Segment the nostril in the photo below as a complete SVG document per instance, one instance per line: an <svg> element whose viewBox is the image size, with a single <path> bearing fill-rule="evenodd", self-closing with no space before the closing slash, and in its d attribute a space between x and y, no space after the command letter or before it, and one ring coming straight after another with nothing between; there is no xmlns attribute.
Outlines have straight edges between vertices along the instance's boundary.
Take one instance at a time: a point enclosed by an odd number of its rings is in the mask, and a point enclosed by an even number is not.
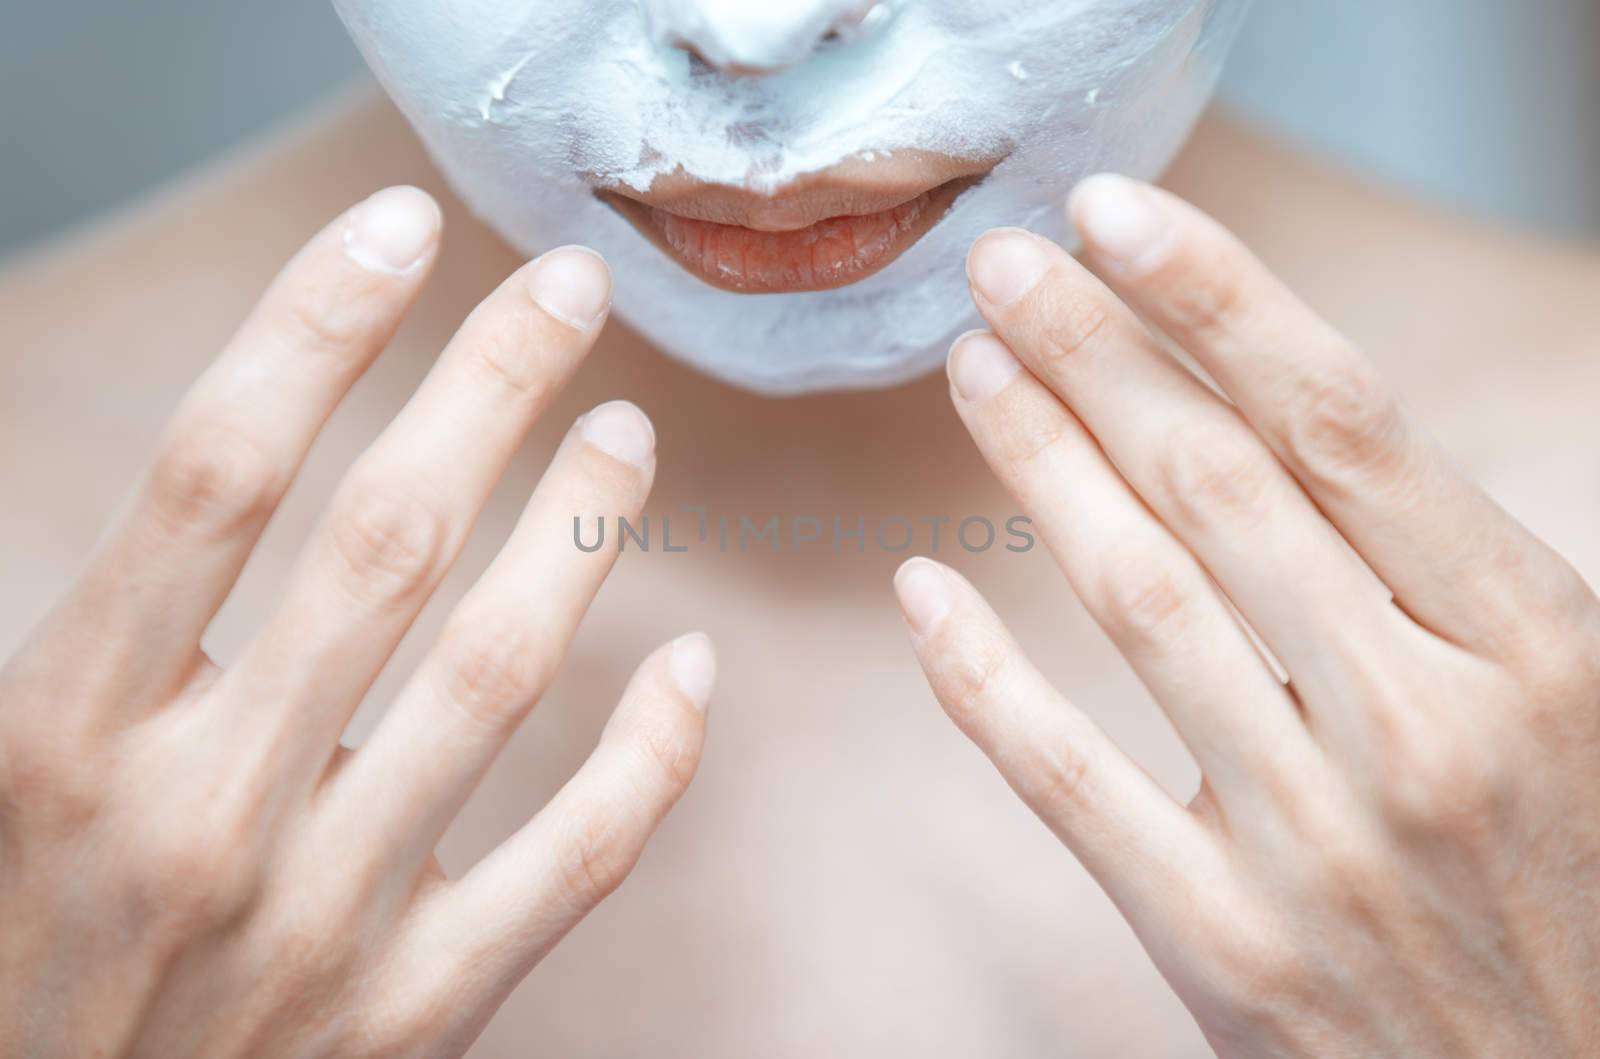
<svg viewBox="0 0 1600 1059"><path fill-rule="evenodd" d="M681 37L676 37L669 40L667 44L671 49L681 51L688 55L692 73L698 74L710 72L714 66L694 43Z"/></svg>
<svg viewBox="0 0 1600 1059"><path fill-rule="evenodd" d="M731 59L720 61L713 60L696 43L680 38L669 41L669 47L687 53L691 76L701 76L716 73L739 77L761 76L775 71L765 67L746 65Z"/></svg>
<svg viewBox="0 0 1600 1059"><path fill-rule="evenodd" d="M866 4L858 9L839 18L823 39L830 43L855 41L867 36L883 25L892 15L888 4L880 2Z"/></svg>
<svg viewBox="0 0 1600 1059"><path fill-rule="evenodd" d="M734 76L759 76L772 74L798 64L818 49L843 46L861 39L889 20L890 3L857 0L841 15L837 5L831 13L815 12L809 17L757 15L747 9L742 15L712 20L702 10L685 11L671 0L653 0L658 7L648 7L659 43L688 55L692 74L716 72Z"/></svg>

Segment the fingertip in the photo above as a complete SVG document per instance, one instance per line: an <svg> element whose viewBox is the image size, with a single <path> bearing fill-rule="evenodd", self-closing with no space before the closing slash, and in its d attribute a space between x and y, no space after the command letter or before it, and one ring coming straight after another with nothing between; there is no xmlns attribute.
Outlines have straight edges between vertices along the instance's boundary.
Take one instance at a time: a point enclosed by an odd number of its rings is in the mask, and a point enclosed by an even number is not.
<svg viewBox="0 0 1600 1059"><path fill-rule="evenodd" d="M925 639L935 633L953 608L953 591L943 566L925 557L915 557L903 564L895 574L894 583L897 596L905 618L917 637Z"/></svg>
<svg viewBox="0 0 1600 1059"><path fill-rule="evenodd" d="M346 255L364 270L397 278L409 278L421 270L437 250L444 217L436 201L421 189L410 186L395 186L377 192L351 211L346 220L343 238Z"/></svg>
<svg viewBox="0 0 1600 1059"><path fill-rule="evenodd" d="M1068 217L1086 245L1096 254L1125 273L1140 274L1153 270L1166 258L1176 238L1174 225L1149 185L1118 174L1104 173L1084 179L1072 192L1068 201Z"/></svg>
<svg viewBox="0 0 1600 1059"><path fill-rule="evenodd" d="M1020 301L1039 285L1049 271L1051 264L1046 242L1031 232L1020 228L1000 228L985 233L976 240L968 254L967 271L970 286L977 297L995 308L1004 308Z"/></svg>
<svg viewBox="0 0 1600 1059"><path fill-rule="evenodd" d="M704 633L696 632L681 637L671 644L669 667L674 684L680 694L699 712L707 711L716 682L718 670L714 646L709 636Z"/></svg>
<svg viewBox="0 0 1600 1059"><path fill-rule="evenodd" d="M599 325L610 310L613 291L613 278L607 262L599 253L587 247L572 245L555 249L543 255L533 263L529 277L529 288L534 301L551 317L581 333L587 333Z"/></svg>
<svg viewBox="0 0 1600 1059"><path fill-rule="evenodd" d="M615 459L641 469L648 466L655 453L656 437L653 424L647 415L633 403L623 400L617 400L600 405L582 418L579 423L579 433L585 442Z"/></svg>
<svg viewBox="0 0 1600 1059"><path fill-rule="evenodd" d="M958 396L966 403L978 404L988 401L1006 389L1022 370L1020 363L1003 341L991 332L979 330L962 335L952 346L947 362L947 372Z"/></svg>

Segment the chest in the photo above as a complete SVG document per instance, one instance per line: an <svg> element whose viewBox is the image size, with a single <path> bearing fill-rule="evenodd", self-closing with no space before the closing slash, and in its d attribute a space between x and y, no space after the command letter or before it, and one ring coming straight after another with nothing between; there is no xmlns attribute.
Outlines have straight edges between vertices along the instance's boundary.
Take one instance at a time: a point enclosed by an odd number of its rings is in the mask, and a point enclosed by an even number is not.
<svg viewBox="0 0 1600 1059"><path fill-rule="evenodd" d="M978 583L1042 669L1173 791L1187 794L1194 776L1169 728L1076 604L1043 549L1008 550L1010 506L995 488L950 488L973 479L964 441L932 472L863 451L853 472L790 451L722 465L690 450L660 484L647 521L607 525L608 547L628 539L618 568L582 628L557 684L487 779L441 851L457 872L525 822L583 759L637 660L657 644L692 628L711 632L724 662L705 764L695 785L624 889L544 963L486 1033L480 1054L524 1054L535 1041L551 1054L637 1051L645 1041L673 1041L672 1055L1061 1054L1205 1055L1191 1022L1093 883L938 710L915 664L889 586L894 567L912 551L939 554ZM133 385L78 394L38 390L8 409L0 468L0 548L8 598L0 613L0 643L9 648L69 581L139 468L177 388ZM1589 371L1582 380L1534 379L1442 390L1420 411L1450 450L1518 515L1592 576L1600 572L1600 484L1591 455L1600 432L1587 408L1600 383ZM268 611L334 483L411 380L397 376L364 390L334 425L246 573L208 646L224 661L243 645ZM359 742L420 657L448 611L508 533L559 426L538 437L491 504L458 567L380 682L351 736Z"/></svg>

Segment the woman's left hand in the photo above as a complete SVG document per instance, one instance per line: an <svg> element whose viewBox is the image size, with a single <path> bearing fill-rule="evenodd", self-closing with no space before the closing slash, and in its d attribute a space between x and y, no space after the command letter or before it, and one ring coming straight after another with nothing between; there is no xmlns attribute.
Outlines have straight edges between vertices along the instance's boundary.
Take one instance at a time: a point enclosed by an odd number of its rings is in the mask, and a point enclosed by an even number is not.
<svg viewBox="0 0 1600 1059"><path fill-rule="evenodd" d="M1081 187L1071 210L1106 287L1059 247L1021 231L991 232L971 255L974 297L993 331L958 341L950 362L955 404L989 462L1032 516L1075 589L1170 716L1205 776L1187 808L1168 796L1041 678L969 584L945 567L914 559L896 579L922 664L947 710L1111 894L1219 1053L1228 1056L1570 1056L1600 1042L1600 602L1571 567L1498 508L1404 416L1370 364L1215 223L1166 193L1116 177L1099 177ZM1227 396L1225 401L1169 354L1135 310L1193 356ZM1285 687L1234 616L1231 600L1290 676Z"/></svg>

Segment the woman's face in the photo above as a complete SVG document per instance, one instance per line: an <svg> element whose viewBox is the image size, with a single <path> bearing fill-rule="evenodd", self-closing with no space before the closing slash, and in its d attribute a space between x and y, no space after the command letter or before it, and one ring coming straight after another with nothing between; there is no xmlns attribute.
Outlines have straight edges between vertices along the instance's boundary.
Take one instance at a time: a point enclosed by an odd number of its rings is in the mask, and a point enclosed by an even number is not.
<svg viewBox="0 0 1600 1059"><path fill-rule="evenodd" d="M987 227L1018 224L1061 238L1060 203L1081 177L1107 169L1151 177L1171 158L1205 103L1246 0L465 0L334 0L369 61L467 203L526 254L573 241L595 246L614 264L619 312L667 351L735 385L779 393L900 383L939 364L949 340L974 322L964 280L965 247Z"/></svg>

